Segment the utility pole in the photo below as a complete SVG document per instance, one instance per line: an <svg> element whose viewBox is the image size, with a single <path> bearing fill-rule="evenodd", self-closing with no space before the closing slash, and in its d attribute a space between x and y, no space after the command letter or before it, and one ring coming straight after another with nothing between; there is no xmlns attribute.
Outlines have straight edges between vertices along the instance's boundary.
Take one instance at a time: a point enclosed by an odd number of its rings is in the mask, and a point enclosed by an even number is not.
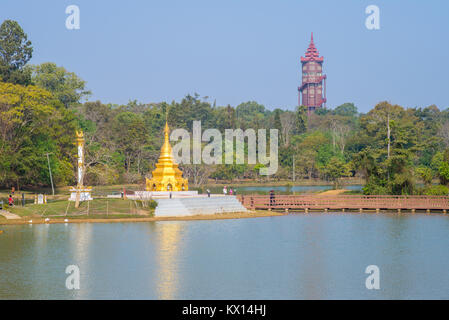
<svg viewBox="0 0 449 320"><path fill-rule="evenodd" d="M46 153L47 158L48 162L49 171L51 183L53 197L55 195L53 182L51 168L50 164L49 155L53 153Z"/></svg>

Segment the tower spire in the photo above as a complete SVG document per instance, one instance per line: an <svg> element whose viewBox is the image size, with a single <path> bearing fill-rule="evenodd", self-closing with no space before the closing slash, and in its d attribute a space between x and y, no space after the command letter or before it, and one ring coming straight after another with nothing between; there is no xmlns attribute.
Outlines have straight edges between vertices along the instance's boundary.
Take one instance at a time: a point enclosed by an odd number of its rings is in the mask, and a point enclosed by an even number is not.
<svg viewBox="0 0 449 320"><path fill-rule="evenodd" d="M324 105L326 108L326 76L323 72L323 65L324 59L319 53L314 43L313 33L312 31L309 45L306 51L305 56L300 58L302 66L301 65L302 81L301 86L298 88L299 92L298 105L302 105L307 106L309 114L318 108L320 108Z"/></svg>
<svg viewBox="0 0 449 320"><path fill-rule="evenodd" d="M164 131L164 139L165 137L163 148L168 146L168 147L170 150L171 153L171 148L169 142L169 134L168 117L168 110L169 110L168 106L167 106L165 114L166 121Z"/></svg>
<svg viewBox="0 0 449 320"><path fill-rule="evenodd" d="M169 130L168 121L166 120L164 131L164 138L165 138L164 142L164 146L167 145L169 146Z"/></svg>
<svg viewBox="0 0 449 320"><path fill-rule="evenodd" d="M146 191L188 191L188 180L182 177L182 173L178 167L178 164L176 163L172 153L172 149L169 140L169 134L170 130L168 125L168 121L166 120L164 131L164 142L161 148L160 156L156 165L156 169L152 172L152 179L146 179Z"/></svg>

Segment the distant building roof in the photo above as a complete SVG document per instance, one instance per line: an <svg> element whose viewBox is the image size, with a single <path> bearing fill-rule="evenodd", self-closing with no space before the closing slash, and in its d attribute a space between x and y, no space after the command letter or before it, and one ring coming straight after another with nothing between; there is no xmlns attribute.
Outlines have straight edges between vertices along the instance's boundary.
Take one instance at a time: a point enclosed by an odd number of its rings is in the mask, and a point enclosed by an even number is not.
<svg viewBox="0 0 449 320"><path fill-rule="evenodd" d="M311 40L308 48L305 54L305 57L301 57L301 62L307 62L312 61L323 62L324 58L323 57L319 57L319 53L313 41L313 31L311 35Z"/></svg>

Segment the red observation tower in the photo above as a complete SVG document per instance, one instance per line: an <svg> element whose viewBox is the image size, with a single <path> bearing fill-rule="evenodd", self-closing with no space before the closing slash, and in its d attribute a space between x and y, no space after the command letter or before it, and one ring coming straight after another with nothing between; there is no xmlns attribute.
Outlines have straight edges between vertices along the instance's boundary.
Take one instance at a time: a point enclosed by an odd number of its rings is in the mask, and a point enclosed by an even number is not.
<svg viewBox="0 0 449 320"><path fill-rule="evenodd" d="M305 105L308 109L308 114L323 106L326 107L326 76L322 72L322 67L324 59L323 56L319 57L319 53L315 46L313 39L313 32L311 36L311 41L304 57L301 57L302 71L302 83L300 87L298 87L299 94L298 101L299 105Z"/></svg>

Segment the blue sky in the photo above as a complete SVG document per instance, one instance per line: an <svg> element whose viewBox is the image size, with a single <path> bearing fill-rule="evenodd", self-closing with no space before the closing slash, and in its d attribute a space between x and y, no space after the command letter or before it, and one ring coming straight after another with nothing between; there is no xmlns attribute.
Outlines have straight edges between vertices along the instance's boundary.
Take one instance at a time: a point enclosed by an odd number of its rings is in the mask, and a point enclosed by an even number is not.
<svg viewBox="0 0 449 320"><path fill-rule="evenodd" d="M278 107L292 109L297 103L297 88L300 83L300 56L305 54L312 30L318 51L325 57L324 70L328 77L327 89L328 107L332 108L346 102L354 102L361 111L366 112L383 99L407 107L436 105L442 109L449 107L449 40L449 1L349 0L294 1L234 0L167 0L163 1L47 0L34 1L2 0L0 4L0 20L9 19L17 20L28 35L34 46L33 64L52 61L76 73L85 80L93 95L88 99L123 104L135 99L141 102L179 101L185 94L197 92L220 105L236 105L244 101L255 100L270 109ZM365 8L372 3L380 8L380 30L368 30L365 26ZM81 21L79 30L67 30L65 8L72 4L79 5Z"/></svg>

